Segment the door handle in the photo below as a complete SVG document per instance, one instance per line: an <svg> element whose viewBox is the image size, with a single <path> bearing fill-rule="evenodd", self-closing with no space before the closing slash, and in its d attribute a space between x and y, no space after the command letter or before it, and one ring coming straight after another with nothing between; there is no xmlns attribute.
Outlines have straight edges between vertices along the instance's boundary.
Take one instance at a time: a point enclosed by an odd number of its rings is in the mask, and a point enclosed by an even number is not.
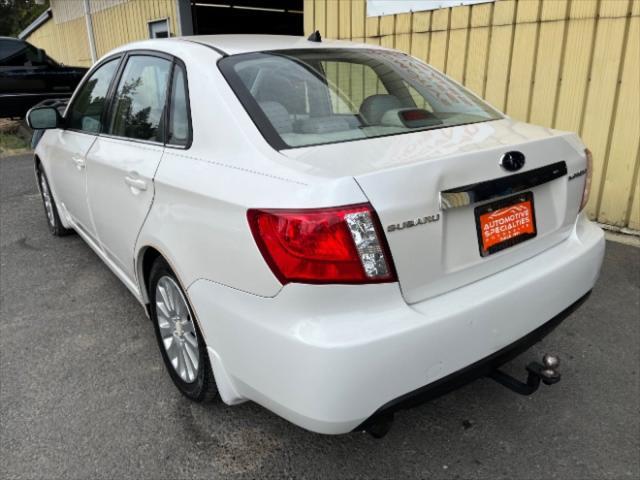
<svg viewBox="0 0 640 480"><path fill-rule="evenodd" d="M137 190L143 191L147 190L147 184L144 180L128 175L124 177L125 183L130 187Z"/></svg>
<svg viewBox="0 0 640 480"><path fill-rule="evenodd" d="M72 157L72 160L76 167L79 171L83 170L85 168L86 164L85 160L81 157L74 157L76 156Z"/></svg>

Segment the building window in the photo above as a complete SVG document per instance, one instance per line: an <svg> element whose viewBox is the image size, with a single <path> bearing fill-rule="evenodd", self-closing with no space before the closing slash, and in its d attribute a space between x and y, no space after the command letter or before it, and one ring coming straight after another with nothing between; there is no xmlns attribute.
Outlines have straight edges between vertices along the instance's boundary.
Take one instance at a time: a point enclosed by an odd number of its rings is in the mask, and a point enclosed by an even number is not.
<svg viewBox="0 0 640 480"><path fill-rule="evenodd" d="M169 19L165 17L165 19L153 21L148 22L149 38L169 38Z"/></svg>

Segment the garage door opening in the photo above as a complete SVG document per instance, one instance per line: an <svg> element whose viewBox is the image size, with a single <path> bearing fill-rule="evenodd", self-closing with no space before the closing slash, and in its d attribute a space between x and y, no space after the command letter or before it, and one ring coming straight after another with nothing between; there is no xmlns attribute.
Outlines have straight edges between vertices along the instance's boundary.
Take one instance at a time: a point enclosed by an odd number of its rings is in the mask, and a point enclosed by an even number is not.
<svg viewBox="0 0 640 480"><path fill-rule="evenodd" d="M211 34L225 34L242 33L292 35L303 35L303 0L274 0L267 2L260 0L191 0L191 6L194 34L198 35Z"/></svg>

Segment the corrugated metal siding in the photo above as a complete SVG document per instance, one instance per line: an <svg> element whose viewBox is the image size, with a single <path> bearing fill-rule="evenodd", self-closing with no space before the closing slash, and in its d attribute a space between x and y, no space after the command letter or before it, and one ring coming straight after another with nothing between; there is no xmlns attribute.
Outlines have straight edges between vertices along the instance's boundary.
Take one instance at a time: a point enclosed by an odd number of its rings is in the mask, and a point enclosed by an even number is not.
<svg viewBox="0 0 640 480"><path fill-rule="evenodd" d="M84 17L60 24L56 24L52 18L24 39L32 44L45 50L53 59L66 65L83 66L90 66L92 62L87 37L86 23Z"/></svg>
<svg viewBox="0 0 640 480"><path fill-rule="evenodd" d="M53 19L55 23L62 23L79 18L84 17L84 4L83 0L67 1L54 0L50 2L53 15Z"/></svg>
<svg viewBox="0 0 640 480"><path fill-rule="evenodd" d="M54 0L51 5L54 21L57 23L62 23L79 18L84 17L84 2L81 0ZM104 9L111 8L119 4L129 1L130 0L99 0L101 1L92 0L90 3L90 8L92 13L96 13Z"/></svg>
<svg viewBox="0 0 640 480"><path fill-rule="evenodd" d="M176 1L172 0L91 0L92 18L97 54L100 57L117 46L134 41L148 38L147 21L169 18L170 31L172 35L177 35ZM52 0L52 9L54 17L25 39L31 43L46 50L55 59L67 65L91 65L91 58L84 15L77 17L79 3L82 8L82 2L78 0ZM56 11L63 12L64 18L73 18L70 20L63 21L56 17Z"/></svg>
<svg viewBox="0 0 640 480"><path fill-rule="evenodd" d="M401 49L429 63L462 83L514 118L559 129L578 132L594 154L593 191L587 208L591 217L608 224L640 230L640 98L638 92L640 84L640 0L499 0L493 3L379 17L366 17L366 0L304 0L304 22L306 35L318 28L326 38L344 38Z"/></svg>
<svg viewBox="0 0 640 480"><path fill-rule="evenodd" d="M92 10L94 3L99 11L92 15L97 53L99 57L116 47L133 41L148 38L148 21L169 18L170 32L173 37L177 34L176 14L175 9L177 4L172 0L131 0L109 8L109 4L114 0L92 0Z"/></svg>

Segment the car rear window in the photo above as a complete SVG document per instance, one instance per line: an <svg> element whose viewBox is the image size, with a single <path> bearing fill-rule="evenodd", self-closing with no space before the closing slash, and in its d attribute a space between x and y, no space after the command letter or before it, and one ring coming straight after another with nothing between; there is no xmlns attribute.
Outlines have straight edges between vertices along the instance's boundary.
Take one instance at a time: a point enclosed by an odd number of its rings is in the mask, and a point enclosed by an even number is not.
<svg viewBox="0 0 640 480"><path fill-rule="evenodd" d="M27 42L11 39L0 39L0 67L33 67L50 65L55 67L56 63L47 56L44 51L36 48Z"/></svg>
<svg viewBox="0 0 640 480"><path fill-rule="evenodd" d="M274 148L281 149L347 141L449 127L498 119L503 116L460 86L422 62L399 52L369 49L310 49L263 52L229 56L218 61L221 71L261 132Z"/></svg>

